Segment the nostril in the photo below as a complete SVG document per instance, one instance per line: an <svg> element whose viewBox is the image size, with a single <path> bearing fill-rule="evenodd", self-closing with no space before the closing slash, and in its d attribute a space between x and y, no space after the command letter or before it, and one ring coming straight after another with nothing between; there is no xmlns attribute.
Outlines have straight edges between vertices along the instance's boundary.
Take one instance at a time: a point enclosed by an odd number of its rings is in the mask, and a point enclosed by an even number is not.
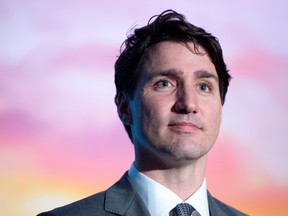
<svg viewBox="0 0 288 216"><path fill-rule="evenodd" d="M172 111L176 113L183 114L187 114L191 113L196 114L198 113L197 108L198 107L194 104L190 104L192 103L188 104L180 101L177 101L172 108Z"/></svg>
<svg viewBox="0 0 288 216"><path fill-rule="evenodd" d="M177 111L177 113L182 114L188 114L189 112L185 109L181 109Z"/></svg>

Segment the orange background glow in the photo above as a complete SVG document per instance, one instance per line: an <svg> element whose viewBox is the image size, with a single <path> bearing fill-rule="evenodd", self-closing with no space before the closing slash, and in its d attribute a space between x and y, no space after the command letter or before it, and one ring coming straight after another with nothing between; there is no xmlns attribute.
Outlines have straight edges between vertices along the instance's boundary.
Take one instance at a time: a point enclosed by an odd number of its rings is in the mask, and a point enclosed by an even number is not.
<svg viewBox="0 0 288 216"><path fill-rule="evenodd" d="M144 26L151 16L170 8L186 15L187 19L194 24L204 28L218 37L223 48L226 61L233 78L227 96L223 111L223 120L219 139L209 155L207 174L208 188L213 195L225 202L236 207L250 215L288 215L288 145L287 141L288 103L287 88L288 78L287 19L288 1L230 1L226 0L212 1L171 0L159 1L137 1L127 0L119 1L59 0L42 1L30 0L0 0L0 194L0 215L33 215L80 199L105 189L121 177L133 161L133 148L118 118L113 100L115 92L113 73L113 66L127 32L133 25Z"/></svg>

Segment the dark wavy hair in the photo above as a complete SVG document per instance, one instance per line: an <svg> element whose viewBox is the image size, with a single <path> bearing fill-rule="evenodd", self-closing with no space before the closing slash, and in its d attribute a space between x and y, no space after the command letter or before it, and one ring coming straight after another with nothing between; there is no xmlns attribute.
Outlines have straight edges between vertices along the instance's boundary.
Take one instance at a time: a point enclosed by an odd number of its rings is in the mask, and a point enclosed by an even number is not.
<svg viewBox="0 0 288 216"><path fill-rule="evenodd" d="M224 61L221 47L217 38L203 29L192 24L187 21L184 15L178 13L172 10L167 10L158 15L154 16L150 18L147 25L141 28L135 29L133 34L129 35L121 46L120 55L115 64L115 79L116 91L115 102L118 107L119 103L119 98L124 95L133 99L134 94L141 68L138 68L145 51L151 45L164 41L173 41L183 43L193 42L195 53L199 53L198 48L201 47L205 49L216 69L219 81L219 88L222 105L224 104L225 98L231 77L228 72L226 65ZM132 141L132 136L130 126L124 125L127 132Z"/></svg>

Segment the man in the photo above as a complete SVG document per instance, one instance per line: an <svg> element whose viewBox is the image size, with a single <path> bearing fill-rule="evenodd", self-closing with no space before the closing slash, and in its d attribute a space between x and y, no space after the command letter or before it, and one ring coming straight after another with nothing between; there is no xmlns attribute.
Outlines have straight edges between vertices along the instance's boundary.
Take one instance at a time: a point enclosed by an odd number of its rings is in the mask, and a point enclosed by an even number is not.
<svg viewBox="0 0 288 216"><path fill-rule="evenodd" d="M134 146L135 152L135 160L130 169L120 180L107 190L66 206L55 209L49 212L40 214L41 216L50 215L68 216L119 215L133 216L138 215L166 216L171 215L189 215L216 216L235 215L239 216L244 214L222 203L210 195L206 188L205 174L207 154L217 139L221 122L222 108L229 83L230 77L222 56L222 51L217 39L206 31L187 22L183 15L169 9L160 15L150 19L147 26L135 30L134 34L130 35L124 43L124 49L115 64L115 81L117 92L115 98L119 116Z"/></svg>

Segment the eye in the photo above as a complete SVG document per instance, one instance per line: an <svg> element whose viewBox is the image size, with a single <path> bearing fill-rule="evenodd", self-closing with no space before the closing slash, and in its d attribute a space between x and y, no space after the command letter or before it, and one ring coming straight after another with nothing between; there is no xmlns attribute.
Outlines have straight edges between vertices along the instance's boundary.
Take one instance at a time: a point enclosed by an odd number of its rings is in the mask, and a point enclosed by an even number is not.
<svg viewBox="0 0 288 216"><path fill-rule="evenodd" d="M158 81L155 85L156 88L160 88L171 87L172 85L170 81L166 80L160 80L162 81Z"/></svg>
<svg viewBox="0 0 288 216"><path fill-rule="evenodd" d="M200 90L202 92L207 93L211 91L212 89L211 85L207 83L200 83L198 87L197 86L198 90Z"/></svg>

